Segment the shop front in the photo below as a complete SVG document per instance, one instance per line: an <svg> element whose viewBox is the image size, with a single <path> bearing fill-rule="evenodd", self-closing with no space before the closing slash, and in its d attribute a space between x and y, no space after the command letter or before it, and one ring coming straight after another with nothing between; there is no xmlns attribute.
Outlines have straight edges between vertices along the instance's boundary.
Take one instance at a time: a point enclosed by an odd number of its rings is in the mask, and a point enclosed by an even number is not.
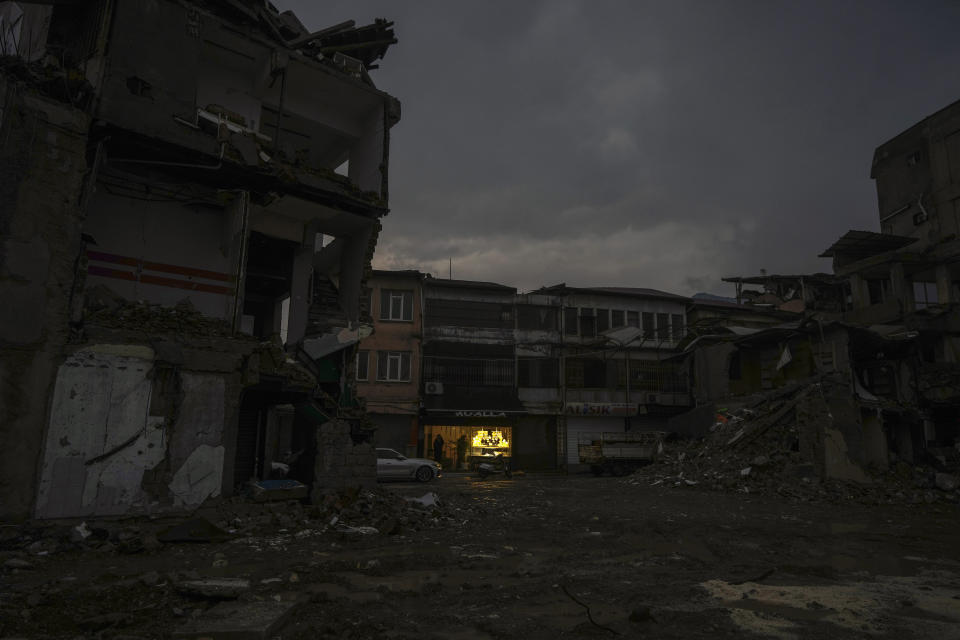
<svg viewBox="0 0 960 640"><path fill-rule="evenodd" d="M462 411L428 411L423 425L424 447L423 456L434 458L438 435L442 439L441 452L441 462L446 470L473 470L480 461L492 459L499 455L509 459L514 456L514 434L520 414L516 412L481 410L466 410Z"/></svg>
<svg viewBox="0 0 960 640"><path fill-rule="evenodd" d="M566 417L566 462L569 470L578 470L580 465L579 446L581 442L587 442L603 433L623 433L629 428L631 419L638 414L638 405L626 403L604 403L572 402L565 405L564 410Z"/></svg>

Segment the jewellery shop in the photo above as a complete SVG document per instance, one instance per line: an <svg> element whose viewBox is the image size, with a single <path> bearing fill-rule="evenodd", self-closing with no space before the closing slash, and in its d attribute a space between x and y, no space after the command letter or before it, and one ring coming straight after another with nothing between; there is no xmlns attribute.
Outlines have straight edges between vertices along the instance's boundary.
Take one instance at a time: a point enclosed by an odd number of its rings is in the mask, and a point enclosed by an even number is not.
<svg viewBox="0 0 960 640"><path fill-rule="evenodd" d="M511 412L483 410L468 411L432 412L424 422L424 454L428 457L434 457L434 445L437 435L442 436L442 460L445 469L473 470L480 461L502 455L506 458L511 458L513 454L513 440L516 418Z"/></svg>

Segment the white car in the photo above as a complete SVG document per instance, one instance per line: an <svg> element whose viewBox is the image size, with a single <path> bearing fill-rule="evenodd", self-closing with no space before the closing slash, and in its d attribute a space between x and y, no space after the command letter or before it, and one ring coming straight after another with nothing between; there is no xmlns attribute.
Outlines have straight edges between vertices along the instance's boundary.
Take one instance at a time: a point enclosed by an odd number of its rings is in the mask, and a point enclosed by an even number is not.
<svg viewBox="0 0 960 640"><path fill-rule="evenodd" d="M409 458L392 449L386 448L377 448L377 480L405 480L414 479L421 482L426 482L441 477L441 465L436 461L418 458Z"/></svg>

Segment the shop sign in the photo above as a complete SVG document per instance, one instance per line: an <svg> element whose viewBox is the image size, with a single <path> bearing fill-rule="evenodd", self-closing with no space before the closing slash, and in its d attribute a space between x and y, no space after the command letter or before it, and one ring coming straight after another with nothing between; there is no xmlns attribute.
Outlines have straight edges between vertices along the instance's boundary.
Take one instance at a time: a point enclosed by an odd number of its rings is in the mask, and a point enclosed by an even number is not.
<svg viewBox="0 0 960 640"><path fill-rule="evenodd" d="M472 417L485 418L506 418L506 413L502 411L478 410L476 411L456 411L454 415L457 417L474 418Z"/></svg>
<svg viewBox="0 0 960 640"><path fill-rule="evenodd" d="M601 403L575 402L566 404L566 411L567 415L584 416L630 416L638 414L638 405L629 403Z"/></svg>

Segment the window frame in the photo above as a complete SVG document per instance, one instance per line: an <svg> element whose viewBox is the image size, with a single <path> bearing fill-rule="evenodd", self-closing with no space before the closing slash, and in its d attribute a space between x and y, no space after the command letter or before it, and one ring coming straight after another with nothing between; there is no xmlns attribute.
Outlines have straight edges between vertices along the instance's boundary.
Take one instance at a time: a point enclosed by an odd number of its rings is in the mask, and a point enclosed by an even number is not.
<svg viewBox="0 0 960 640"><path fill-rule="evenodd" d="M411 382L412 376L411 351L396 351L378 350L377 355L376 378L376 382L407 383ZM391 377L392 362L396 362L396 377ZM404 370L406 370L406 377L404 377Z"/></svg>
<svg viewBox="0 0 960 640"><path fill-rule="evenodd" d="M370 351L365 349L363 350L358 350L356 355L355 370L356 375L355 376L356 380L362 382L369 382L370 379L369 374L369 365ZM361 360L363 364L364 377L361 377Z"/></svg>
<svg viewBox="0 0 960 640"><path fill-rule="evenodd" d="M380 294L380 307L378 317L379 321L390 322L413 322L414 291L409 289L381 289ZM400 309L399 317L394 317L393 313L394 309L394 301L399 298Z"/></svg>

